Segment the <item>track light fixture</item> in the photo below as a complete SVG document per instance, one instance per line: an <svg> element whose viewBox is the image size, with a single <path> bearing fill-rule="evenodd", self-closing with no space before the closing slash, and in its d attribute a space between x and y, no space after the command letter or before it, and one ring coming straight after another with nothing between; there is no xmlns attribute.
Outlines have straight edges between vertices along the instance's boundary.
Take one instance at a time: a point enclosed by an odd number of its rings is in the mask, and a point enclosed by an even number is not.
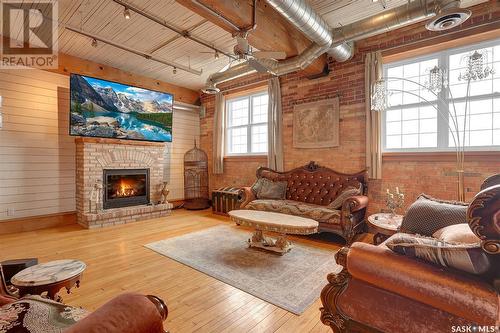
<svg viewBox="0 0 500 333"><path fill-rule="evenodd" d="M131 16L130 11L127 7L124 7L123 15L125 19L129 20Z"/></svg>
<svg viewBox="0 0 500 333"><path fill-rule="evenodd" d="M214 54L214 58L217 59L219 59L219 52L216 50Z"/></svg>
<svg viewBox="0 0 500 333"><path fill-rule="evenodd" d="M98 41L94 38L92 38L91 45L92 47L96 48L98 45Z"/></svg>
<svg viewBox="0 0 500 333"><path fill-rule="evenodd" d="M173 67L173 73L174 75L177 74L177 68L175 67Z"/></svg>

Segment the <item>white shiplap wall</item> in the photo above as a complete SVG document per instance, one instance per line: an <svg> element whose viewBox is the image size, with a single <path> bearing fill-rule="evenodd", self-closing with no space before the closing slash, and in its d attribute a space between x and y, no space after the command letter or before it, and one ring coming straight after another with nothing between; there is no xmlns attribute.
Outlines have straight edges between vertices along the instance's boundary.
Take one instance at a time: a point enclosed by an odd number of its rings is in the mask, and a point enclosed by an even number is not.
<svg viewBox="0 0 500 333"><path fill-rule="evenodd" d="M0 220L75 211L75 150L74 137L68 136L69 94L69 76L34 69L0 71L0 94L3 100L3 127L0 131ZM174 115L174 142L167 144L166 178L170 181L170 199L183 199L183 156L186 151L192 148L194 139L199 140L199 115L195 112L175 110Z"/></svg>

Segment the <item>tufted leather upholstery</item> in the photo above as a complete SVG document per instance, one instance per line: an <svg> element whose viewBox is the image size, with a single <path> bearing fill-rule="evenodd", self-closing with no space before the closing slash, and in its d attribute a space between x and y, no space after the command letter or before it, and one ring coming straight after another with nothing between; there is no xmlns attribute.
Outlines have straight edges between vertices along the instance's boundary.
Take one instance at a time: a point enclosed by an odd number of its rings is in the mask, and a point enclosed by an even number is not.
<svg viewBox="0 0 500 333"><path fill-rule="evenodd" d="M275 181L287 181L286 199L319 205L328 205L347 187L361 188L365 190L365 171L355 174L343 174L327 168L321 167L311 167L310 163L309 165L291 170L286 172L279 172L266 168L260 168L257 172L257 176L266 178Z"/></svg>
<svg viewBox="0 0 500 333"><path fill-rule="evenodd" d="M323 305L321 319L336 332L358 331L350 328L362 325L362 332L432 332L451 332L453 326L457 327L461 325L473 333L475 325L489 327L492 333L500 322L500 282L499 265L494 264L491 273L482 277L454 269L446 268L393 252L387 247L386 242L376 246L358 241L338 251L336 255L337 263L344 267L342 271L328 274L328 283L320 294ZM500 230L498 221L500 216L500 186L490 183L475 196L468 208L467 220L471 229L481 240L481 246L492 260L497 260L500 255ZM489 179L500 179L498 175Z"/></svg>
<svg viewBox="0 0 500 333"><path fill-rule="evenodd" d="M366 181L366 172L362 171L354 174L345 174L318 165L311 161L308 165L285 172L278 172L268 168L262 167L257 170L257 178L263 177L273 181L287 181L286 200L273 200L278 202L268 202L264 203L257 199L249 187L242 188L243 193L240 205L240 209L250 209L270 211L277 211L291 215L305 215L319 222L319 230L339 234L350 244L358 233L362 232L364 228L364 220L366 208L368 203ZM341 210L336 210L326 207L347 187L361 188L364 195L354 196L344 199Z"/></svg>

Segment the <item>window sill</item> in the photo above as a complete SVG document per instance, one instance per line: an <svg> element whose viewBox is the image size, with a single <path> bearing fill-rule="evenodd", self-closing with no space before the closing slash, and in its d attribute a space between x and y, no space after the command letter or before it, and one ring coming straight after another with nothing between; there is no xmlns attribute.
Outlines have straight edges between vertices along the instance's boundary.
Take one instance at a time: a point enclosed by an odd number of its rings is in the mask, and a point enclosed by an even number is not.
<svg viewBox="0 0 500 333"><path fill-rule="evenodd" d="M420 162L452 162L456 161L456 152L386 152L381 154L384 162ZM465 154L465 162L478 161L492 162L500 160L500 151L467 151Z"/></svg>
<svg viewBox="0 0 500 333"><path fill-rule="evenodd" d="M233 155L225 156L223 161L267 161L267 154L263 155Z"/></svg>

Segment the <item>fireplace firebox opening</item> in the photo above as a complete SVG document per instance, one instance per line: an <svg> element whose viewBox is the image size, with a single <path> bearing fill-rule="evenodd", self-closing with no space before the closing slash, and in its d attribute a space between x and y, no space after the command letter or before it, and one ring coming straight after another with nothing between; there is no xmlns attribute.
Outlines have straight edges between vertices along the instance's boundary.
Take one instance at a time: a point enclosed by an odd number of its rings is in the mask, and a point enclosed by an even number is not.
<svg viewBox="0 0 500 333"><path fill-rule="evenodd" d="M149 193L149 169L104 169L103 174L104 191L103 206L104 209L115 208L138 205L149 204L150 200Z"/></svg>

